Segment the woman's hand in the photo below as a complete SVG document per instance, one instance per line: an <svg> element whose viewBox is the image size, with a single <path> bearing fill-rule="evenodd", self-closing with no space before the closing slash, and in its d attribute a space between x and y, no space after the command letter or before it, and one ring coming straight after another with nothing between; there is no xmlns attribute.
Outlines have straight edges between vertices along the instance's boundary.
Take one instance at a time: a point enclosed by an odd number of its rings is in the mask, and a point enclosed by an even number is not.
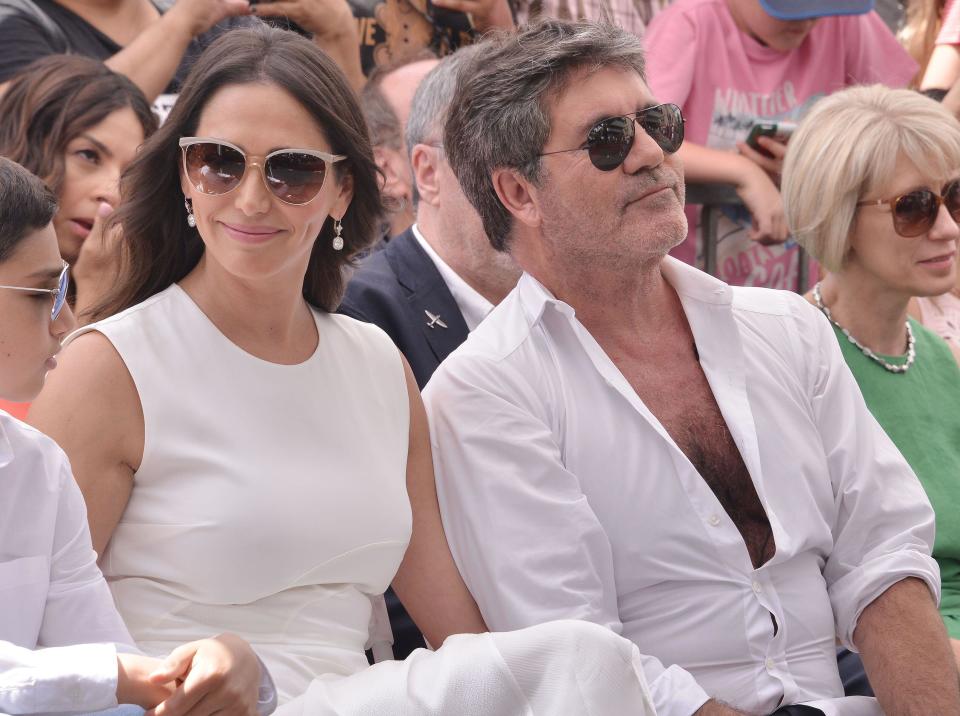
<svg viewBox="0 0 960 716"><path fill-rule="evenodd" d="M177 0L173 6L167 13L171 20L176 22L191 39L207 31L226 18L239 15L245 15L250 13L250 3L246 0Z"/></svg>
<svg viewBox="0 0 960 716"><path fill-rule="evenodd" d="M162 662L157 659L137 654L117 653L118 668L117 697L118 704L134 704L146 709L155 707L174 693L175 683L158 683L150 677L160 668Z"/></svg>
<svg viewBox="0 0 960 716"><path fill-rule="evenodd" d="M348 4L343 0L279 0L275 2L263 0L252 6L252 13L260 17L286 17L314 36L314 40L338 40L345 34L355 33L356 22Z"/></svg>
<svg viewBox="0 0 960 716"><path fill-rule="evenodd" d="M433 4L438 7L467 14L472 18L474 28L480 33L496 28L500 28L509 30L514 28L513 16L506 0L433 0Z"/></svg>
<svg viewBox="0 0 960 716"><path fill-rule="evenodd" d="M758 166L747 164L748 169L736 186L737 193L751 213L753 224L748 235L751 240L764 244L784 243L789 235L781 194L765 171Z"/></svg>
<svg viewBox="0 0 960 716"><path fill-rule="evenodd" d="M174 650L150 676L150 680L157 686L174 680L177 685L175 692L156 708L148 712L148 716L205 716L216 713L229 714L233 716L257 716L261 669L259 661L247 642L234 634L222 634L216 637L188 643Z"/></svg>
<svg viewBox="0 0 960 716"><path fill-rule="evenodd" d="M339 66L355 90L359 91L365 83L360 61L359 40L357 23L346 0L280 0L276 2L262 0L251 7L251 13L259 17L283 17L288 18L313 35L313 42L328 54Z"/></svg>
<svg viewBox="0 0 960 716"><path fill-rule="evenodd" d="M76 300L73 308L81 325L86 323L82 315L99 302L118 277L120 265L120 246L122 238L120 227L115 227L111 230L106 230L105 225L108 218L113 213L113 206L103 201L99 207L91 231L81 246L77 259L71 270L72 278L76 288Z"/></svg>

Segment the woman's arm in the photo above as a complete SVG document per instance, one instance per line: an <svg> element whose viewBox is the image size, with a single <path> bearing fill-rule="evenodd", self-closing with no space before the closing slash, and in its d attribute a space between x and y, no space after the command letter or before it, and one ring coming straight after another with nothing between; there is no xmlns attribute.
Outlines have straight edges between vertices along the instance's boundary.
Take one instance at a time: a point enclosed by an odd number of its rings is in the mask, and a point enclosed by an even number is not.
<svg viewBox="0 0 960 716"><path fill-rule="evenodd" d="M150 25L123 49L105 61L106 65L116 72L125 75L137 85L151 102L165 89L173 77L191 41L197 36L207 31L222 20L232 16L249 14L249 3L245 0L177 0L173 7Z"/></svg>
<svg viewBox="0 0 960 716"><path fill-rule="evenodd" d="M459 633L479 633L487 631L487 627L454 562L449 549L441 520L435 486L427 420L420 394L410 368L404 359L404 364L410 407L410 435L407 468L407 486L413 514L413 529L411 541L392 586L431 646L439 647L449 635Z"/></svg>
<svg viewBox="0 0 960 716"><path fill-rule="evenodd" d="M107 338L101 334L92 332L78 337L61 355L58 368L49 374L45 386L28 412L28 421L55 440L68 455L74 475L86 502L93 547L101 555L124 511L133 487L133 475L142 457L144 438L144 420L136 388L121 358Z"/></svg>

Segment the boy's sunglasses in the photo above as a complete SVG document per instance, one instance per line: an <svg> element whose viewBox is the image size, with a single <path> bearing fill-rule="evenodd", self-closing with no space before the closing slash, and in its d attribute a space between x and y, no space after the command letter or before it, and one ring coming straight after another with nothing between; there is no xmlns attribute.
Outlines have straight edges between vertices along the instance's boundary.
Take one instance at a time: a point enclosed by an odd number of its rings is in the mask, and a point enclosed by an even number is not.
<svg viewBox="0 0 960 716"><path fill-rule="evenodd" d="M53 305L51 313L51 320L57 319L65 303L69 287L69 265L64 263L64 267L59 275L57 288L51 289L34 288L26 287L4 285L0 285L0 289L6 289L32 293L37 294L50 294L53 298Z"/></svg>
<svg viewBox="0 0 960 716"><path fill-rule="evenodd" d="M930 230L935 223L941 204L943 204L954 221L960 222L960 178L946 184L939 195L928 189L918 189L890 199L858 202L857 206L891 205L891 214L895 232L904 237L916 237Z"/></svg>
<svg viewBox="0 0 960 716"><path fill-rule="evenodd" d="M274 151L261 158L246 155L239 147L223 140L198 137L183 137L179 141L183 157L183 166L186 177L197 190L208 195L220 195L228 193L239 186L248 166L256 166L267 189L282 202L292 205L304 205L310 203L321 191L329 165L342 160L347 157L308 149L283 149Z"/></svg>
<svg viewBox="0 0 960 716"><path fill-rule="evenodd" d="M627 115L607 118L600 121L590 129L586 142L580 147L543 153L542 156L574 151L587 150L592 164L601 171L610 171L620 166L625 160L633 146L636 134L635 124L639 124L642 128L658 145L665 153L672 154L680 148L684 138L684 120L680 108L674 104L660 104Z"/></svg>

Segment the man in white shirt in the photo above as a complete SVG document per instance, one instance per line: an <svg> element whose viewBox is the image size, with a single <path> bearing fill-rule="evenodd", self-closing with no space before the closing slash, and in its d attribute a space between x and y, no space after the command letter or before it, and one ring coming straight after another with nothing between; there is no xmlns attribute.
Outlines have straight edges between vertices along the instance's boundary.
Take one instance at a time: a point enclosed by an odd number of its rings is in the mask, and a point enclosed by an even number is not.
<svg viewBox="0 0 960 716"><path fill-rule="evenodd" d="M644 79L641 47L635 38L616 28L549 22L487 44L466 72L451 106L444 142L460 184L479 212L493 247L508 252L525 272L516 288L435 374L424 393L431 428L438 493L450 547L489 627L496 632L559 618L580 618L608 626L638 644L659 716L806 713L803 704L828 714L960 714L960 687L944 627L938 617L939 573L930 555L934 534L932 511L917 479L867 410L826 321L798 295L761 289L733 288L667 256L686 234L682 169L674 153L683 138L678 108L656 104ZM879 699L844 699L835 657L835 640L861 653Z"/></svg>

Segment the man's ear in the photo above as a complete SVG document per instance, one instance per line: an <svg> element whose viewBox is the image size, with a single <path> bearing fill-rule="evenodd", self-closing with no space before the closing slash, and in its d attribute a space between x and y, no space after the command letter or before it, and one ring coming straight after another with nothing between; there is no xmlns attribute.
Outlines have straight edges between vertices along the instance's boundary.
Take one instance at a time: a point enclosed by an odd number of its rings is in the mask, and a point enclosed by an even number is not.
<svg viewBox="0 0 960 716"><path fill-rule="evenodd" d="M500 201L517 220L526 226L535 227L539 226L541 222L541 216L535 190L531 183L520 175L516 170L504 168L494 170L492 177L492 183Z"/></svg>
<svg viewBox="0 0 960 716"><path fill-rule="evenodd" d="M410 157L414 180L419 196L419 200L430 205L437 205L439 194L437 164L439 160L438 152L442 150L423 144L418 144L413 147Z"/></svg>
<svg viewBox="0 0 960 716"><path fill-rule="evenodd" d="M406 201L412 198L412 183L413 179L405 156L397 150L382 146L373 149L375 162L382 173L381 190L384 195L393 199Z"/></svg>

